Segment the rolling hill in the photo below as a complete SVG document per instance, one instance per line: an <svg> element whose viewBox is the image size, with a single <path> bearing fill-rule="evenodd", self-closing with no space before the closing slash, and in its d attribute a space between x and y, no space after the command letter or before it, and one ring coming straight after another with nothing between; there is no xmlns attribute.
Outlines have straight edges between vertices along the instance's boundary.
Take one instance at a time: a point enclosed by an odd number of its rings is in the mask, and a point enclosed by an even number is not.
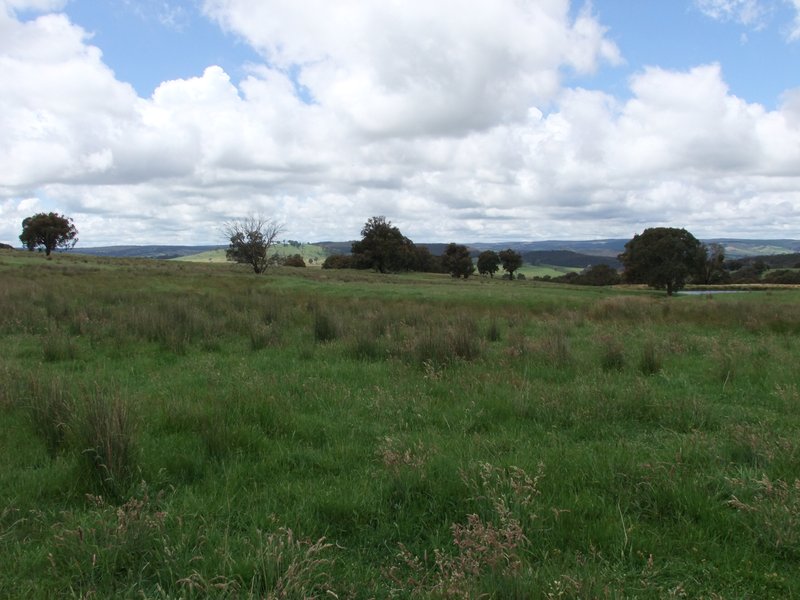
<svg viewBox="0 0 800 600"><path fill-rule="evenodd" d="M557 240L526 242L466 243L472 255L476 256L483 250L499 251L508 248L519 251L527 263L534 265L549 265L561 267L578 268L604 263L618 268L617 255L623 251L627 239L585 240ZM122 245L116 246L78 248L74 252L84 254L130 258L182 259L203 262L223 260L225 245L180 246L176 245ZM702 240L706 243L719 243L724 246L727 258L761 257L787 255L800 252L800 240L785 239L779 240L749 240L728 238ZM333 254L349 254L353 241L336 242L326 241L310 244L277 246L277 251L281 254L301 253L306 259L314 258L315 262L324 260L325 256ZM441 255L448 244L442 243L418 243L428 248L434 255Z"/></svg>

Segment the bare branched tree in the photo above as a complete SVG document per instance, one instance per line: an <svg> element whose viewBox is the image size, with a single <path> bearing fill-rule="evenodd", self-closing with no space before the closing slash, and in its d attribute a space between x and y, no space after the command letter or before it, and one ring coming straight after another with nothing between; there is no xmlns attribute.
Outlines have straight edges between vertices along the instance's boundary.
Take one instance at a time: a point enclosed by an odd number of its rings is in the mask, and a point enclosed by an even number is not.
<svg viewBox="0 0 800 600"><path fill-rule="evenodd" d="M284 226L270 219L260 216L252 216L231 221L223 225L223 233L230 243L226 253L227 259L238 263L250 265L256 274L264 273L269 263L269 250L274 244L279 235L284 231Z"/></svg>

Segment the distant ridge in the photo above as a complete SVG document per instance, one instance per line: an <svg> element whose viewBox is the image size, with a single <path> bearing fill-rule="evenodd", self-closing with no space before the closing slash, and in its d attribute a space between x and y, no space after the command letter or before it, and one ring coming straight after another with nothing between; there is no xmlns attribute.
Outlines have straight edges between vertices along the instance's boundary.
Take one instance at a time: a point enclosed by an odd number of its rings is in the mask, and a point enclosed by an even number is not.
<svg viewBox="0 0 800 600"><path fill-rule="evenodd" d="M217 249L226 248L226 246L220 245L186 246L160 245L144 245L140 246L132 245L96 247L85 248L79 247L75 249L74 253L123 258L144 258L169 259L192 255Z"/></svg>
<svg viewBox="0 0 800 600"><path fill-rule="evenodd" d="M618 264L616 257L623 251L627 239L605 239L601 240L554 240L523 242L515 241L484 243L465 243L474 257L484 250L498 251L510 248L522 254L526 261L535 264L549 264L557 266L583 267L603 263L613 266ZM79 246L72 252L93 255L126 258L144 258L167 259L189 256L213 250L225 249L227 245L121 245L83 248ZM718 243L724 245L727 258L765 257L800 252L800 240L788 239L771 240L759 239L714 238L701 241L707 244ZM322 248L329 254L349 254L353 241L325 241L311 244ZM416 243L427 248L435 255L442 255L447 243Z"/></svg>

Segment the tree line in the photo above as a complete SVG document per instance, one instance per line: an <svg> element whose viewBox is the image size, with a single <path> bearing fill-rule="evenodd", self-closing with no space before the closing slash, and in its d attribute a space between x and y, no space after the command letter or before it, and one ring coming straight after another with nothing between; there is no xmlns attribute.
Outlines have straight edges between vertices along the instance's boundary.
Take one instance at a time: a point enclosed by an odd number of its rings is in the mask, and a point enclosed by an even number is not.
<svg viewBox="0 0 800 600"><path fill-rule="evenodd" d="M408 271L440 273L448 273L455 278L469 278L476 270L470 251L465 245L449 243L441 256L434 256L427 247L415 244L384 216L375 216L368 219L361 231L362 239L352 243L350 255L330 255L323 264L324 269L340 269L345 268L374 270L383 273L394 273ZM511 280L523 263L521 255L511 248L498 253L487 251L480 254L477 263L477 271L482 275L494 276L501 266Z"/></svg>
<svg viewBox="0 0 800 600"><path fill-rule="evenodd" d="M570 273L554 278L540 278L552 281L589 285L613 285L619 283L643 283L672 295L688 283L717 284L758 281L773 283L800 283L800 274L787 268L761 277L768 266L762 261L726 261L724 249L720 244L703 244L685 229L657 227L646 229L626 243L624 252L617 256L623 267L622 273L605 264L595 264L581 273ZM434 256L427 247L416 245L384 216L374 216L367 220L361 231L361 239L352 243L350 255L330 255L321 266L326 269L368 269L383 273L410 271L448 273L455 278L468 278L477 271L480 275L492 277L502 268L507 279L523 278L517 273L524 263L521 254L511 248L498 252L487 250L480 253L475 263L466 245L450 243L441 256ZM270 219L258 216L228 222L222 229L229 243L226 253L227 260L250 266L256 274L262 273L272 264L291 266L306 266L301 255L279 258L269 255L269 251L284 230L283 226ZM78 240L76 228L71 218L52 212L36 214L23 220L20 240L28 250L42 249L48 257L53 250L73 248ZM293 246L300 247L300 242L292 242Z"/></svg>

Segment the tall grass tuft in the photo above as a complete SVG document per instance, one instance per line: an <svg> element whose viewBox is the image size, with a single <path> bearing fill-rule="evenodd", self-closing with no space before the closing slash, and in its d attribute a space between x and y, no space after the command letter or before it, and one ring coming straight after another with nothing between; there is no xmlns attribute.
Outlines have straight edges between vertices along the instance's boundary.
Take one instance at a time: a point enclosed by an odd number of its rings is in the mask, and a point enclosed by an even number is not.
<svg viewBox="0 0 800 600"><path fill-rule="evenodd" d="M432 566L428 556L421 558L411 553L402 543L398 554L399 564L385 571L386 577L413 597L466 598L488 597L485 590L498 580L514 580L522 568L524 554L529 542L524 526L538 518L534 500L540 493L538 488L543 468L541 464L537 476L531 476L519 467L498 468L488 464L479 465L478 477L462 472L462 480L476 495L471 499L480 507L489 507L487 518L476 513L467 514L465 523L451 524L452 544L451 549L434 549Z"/></svg>
<svg viewBox="0 0 800 600"><path fill-rule="evenodd" d="M468 361L476 359L482 354L482 348L477 321L473 317L465 315L460 315L451 325L448 329L448 336L452 352L455 357Z"/></svg>
<svg viewBox="0 0 800 600"><path fill-rule="evenodd" d="M646 375L654 375L661 371L662 367L662 359L658 348L656 344L653 340L647 340L642 347L642 352L639 364L639 370Z"/></svg>
<svg viewBox="0 0 800 600"><path fill-rule="evenodd" d="M277 323L263 324L265 323L256 322L251 325L249 330L250 346L253 351L258 351L276 344L280 342L280 331Z"/></svg>
<svg viewBox="0 0 800 600"><path fill-rule="evenodd" d="M538 352L545 362L554 367L562 368L571 364L573 358L569 339L567 333L563 327L550 327L543 338L537 342L537 346Z"/></svg>
<svg viewBox="0 0 800 600"><path fill-rule="evenodd" d="M43 360L46 362L56 362L74 360L79 356L78 345L74 339L65 332L59 329L53 328L40 338Z"/></svg>
<svg viewBox="0 0 800 600"><path fill-rule="evenodd" d="M331 315L319 309L314 310L313 333L315 341L320 342L326 342L334 340L338 338L340 334L340 326L336 319Z"/></svg>
<svg viewBox="0 0 800 600"><path fill-rule="evenodd" d="M362 328L357 328L354 332L351 340L349 344L349 349L350 355L359 360L379 360L387 355L382 342L370 329Z"/></svg>
<svg viewBox="0 0 800 600"><path fill-rule="evenodd" d="M426 330L417 336L413 341L412 355L418 364L439 365L444 365L457 359L470 361L478 358L482 352L482 346L475 319L464 317L460 317L450 323L439 326L429 324Z"/></svg>
<svg viewBox="0 0 800 600"><path fill-rule="evenodd" d="M492 317L489 322L487 328L486 333L486 337L487 341L491 342L495 342L500 341L502 336L502 332L500 326L499 321L496 317Z"/></svg>
<svg viewBox="0 0 800 600"><path fill-rule="evenodd" d="M605 371L619 371L623 370L625 363L625 357L624 346L617 336L603 336L600 340L600 362L601 368Z"/></svg>
<svg viewBox="0 0 800 600"><path fill-rule="evenodd" d="M772 480L765 474L758 480L750 480L736 479L731 482L739 488L735 491L740 497L733 495L727 504L739 513L740 518L753 533L762 549L786 560L793 561L800 559L800 479L788 480Z"/></svg>
<svg viewBox="0 0 800 600"><path fill-rule="evenodd" d="M146 486L142 484L135 495L119 506L108 502L100 496L87 495L90 507L80 512L67 511L60 513L60 522L54 526L48 561L54 572L53 577L61 582L63 589L70 589L70 595L83 598L96 597L98 588L124 596L123 589L141 585L142 581L158 579L158 571L168 566L173 558L171 544L165 530L166 512L160 510L161 495L151 499Z"/></svg>
<svg viewBox="0 0 800 600"><path fill-rule="evenodd" d="M93 484L104 492L116 498L122 497L132 481L135 474L137 458L136 451L136 426L134 416L127 401L115 393L108 393L98 389L88 394L81 410L77 411L74 429L75 443L82 453L88 483Z"/></svg>
<svg viewBox="0 0 800 600"><path fill-rule="evenodd" d="M0 409L10 409L18 404L23 395L22 386L22 376L18 369L13 368L7 364L0 363Z"/></svg>
<svg viewBox="0 0 800 600"><path fill-rule="evenodd" d="M248 585L250 597L265 598L321 598L326 597L337 598L330 574L330 569L334 561L330 556L332 545L322 538L315 542L296 537L291 529L286 528L270 533L258 532L257 543L252 550L256 569Z"/></svg>
<svg viewBox="0 0 800 600"><path fill-rule="evenodd" d="M68 428L74 412L74 401L70 393L65 388L64 381L57 379L44 383L37 379L31 379L28 385L28 397L27 405L34 430L45 444L49 455L53 457L64 447Z"/></svg>

